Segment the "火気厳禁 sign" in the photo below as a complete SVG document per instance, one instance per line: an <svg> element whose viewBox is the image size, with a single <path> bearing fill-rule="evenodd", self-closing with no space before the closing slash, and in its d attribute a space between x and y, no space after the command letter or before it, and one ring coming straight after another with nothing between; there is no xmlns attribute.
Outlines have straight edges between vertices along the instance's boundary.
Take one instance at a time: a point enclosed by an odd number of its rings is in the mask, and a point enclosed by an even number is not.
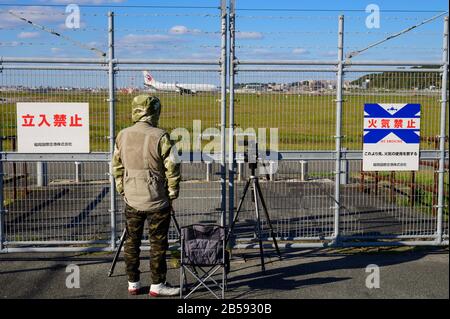
<svg viewBox="0 0 450 319"><path fill-rule="evenodd" d="M384 104L368 103L364 105L364 124L363 147L363 171L416 171L419 167L420 123L420 104Z"/></svg>
<svg viewBox="0 0 450 319"><path fill-rule="evenodd" d="M89 135L89 107L88 103L51 103L41 102L39 103L17 103L17 124L18 152L23 153L88 153L90 150Z"/></svg>

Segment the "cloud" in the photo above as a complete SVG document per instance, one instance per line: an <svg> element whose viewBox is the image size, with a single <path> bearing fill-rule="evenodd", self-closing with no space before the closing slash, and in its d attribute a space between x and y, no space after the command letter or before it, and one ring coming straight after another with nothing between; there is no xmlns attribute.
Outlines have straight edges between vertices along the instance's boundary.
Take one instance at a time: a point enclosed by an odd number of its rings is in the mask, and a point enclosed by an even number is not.
<svg viewBox="0 0 450 319"><path fill-rule="evenodd" d="M201 30L197 29L190 29L185 26L181 25L175 25L169 30L169 34L177 35L192 34L198 34L202 31Z"/></svg>
<svg viewBox="0 0 450 319"><path fill-rule="evenodd" d="M324 52L320 54L321 56L326 57L337 57L338 52L336 51L338 50L332 51L333 50L325 52Z"/></svg>
<svg viewBox="0 0 450 319"><path fill-rule="evenodd" d="M123 55L131 55L136 56L140 55L147 54L151 51L156 53L156 51L161 52L173 53L178 51L171 50L173 46L179 44L180 42L184 42L184 40L172 35L164 34L128 34L118 40L116 44L117 52Z"/></svg>
<svg viewBox="0 0 450 319"><path fill-rule="evenodd" d="M283 49L282 51L274 49L266 48L253 48L251 49L239 49L238 51L240 58L244 59L270 59L289 60L298 58L298 54L304 54L304 59L309 59L311 56L309 51L296 50L299 53L295 54L292 49L288 51ZM301 47L296 49L302 49Z"/></svg>
<svg viewBox="0 0 450 319"><path fill-rule="evenodd" d="M64 23L59 24L57 27L59 30L64 31L75 31L81 29L83 29L87 27L87 23L84 21L80 21L80 28L68 28L64 20Z"/></svg>
<svg viewBox="0 0 450 319"><path fill-rule="evenodd" d="M305 55L310 53L309 51L303 48L296 48L292 50L292 53L298 55Z"/></svg>
<svg viewBox="0 0 450 319"><path fill-rule="evenodd" d="M20 32L17 36L18 38L23 39L27 39L36 38L40 36L39 32Z"/></svg>
<svg viewBox="0 0 450 319"><path fill-rule="evenodd" d="M240 31L235 33L237 39L262 39L263 37L262 33L258 32L252 32Z"/></svg>
<svg viewBox="0 0 450 319"><path fill-rule="evenodd" d="M177 26L173 26L169 31L170 34L184 34L188 33L188 28L186 26L178 25Z"/></svg>
<svg viewBox="0 0 450 319"><path fill-rule="evenodd" d="M12 7L0 12L0 27L5 28L9 27L24 26L29 25L17 17L9 13L10 10L17 15L24 18L30 20L35 23L48 26L50 24L55 23L59 23L64 22L66 18L64 10L56 8L48 7L31 6L29 7Z"/></svg>
<svg viewBox="0 0 450 319"><path fill-rule="evenodd" d="M257 54L264 55L272 53L272 51L268 49L261 48L257 48L250 51L253 54Z"/></svg>
<svg viewBox="0 0 450 319"><path fill-rule="evenodd" d="M169 43L181 41L179 39L175 39L175 38L169 35L159 34L127 34L121 39L117 42L121 45L137 45L135 46L148 44Z"/></svg>
<svg viewBox="0 0 450 319"><path fill-rule="evenodd" d="M190 58L197 59L218 59L220 56L220 49L218 48L205 48L198 52L194 52L189 55Z"/></svg>
<svg viewBox="0 0 450 319"><path fill-rule="evenodd" d="M20 46L21 44L20 42L16 41L11 41L13 42L9 42L8 45L4 45L8 47L13 47Z"/></svg>
<svg viewBox="0 0 450 319"><path fill-rule="evenodd" d="M51 3L60 4L76 4L80 5L87 4L92 4L96 5L98 4L117 3L121 3L127 1L125 0L50 0ZM47 2L49 1L44 1Z"/></svg>

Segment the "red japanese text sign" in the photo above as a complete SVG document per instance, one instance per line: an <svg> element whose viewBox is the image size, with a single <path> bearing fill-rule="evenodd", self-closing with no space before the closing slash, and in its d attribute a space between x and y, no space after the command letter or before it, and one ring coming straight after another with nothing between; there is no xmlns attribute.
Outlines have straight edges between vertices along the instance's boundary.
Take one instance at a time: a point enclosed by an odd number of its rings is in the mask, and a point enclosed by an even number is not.
<svg viewBox="0 0 450 319"><path fill-rule="evenodd" d="M40 103L17 103L17 122L18 152L23 153L88 153L90 150L89 135L89 103L50 103L42 102Z"/></svg>

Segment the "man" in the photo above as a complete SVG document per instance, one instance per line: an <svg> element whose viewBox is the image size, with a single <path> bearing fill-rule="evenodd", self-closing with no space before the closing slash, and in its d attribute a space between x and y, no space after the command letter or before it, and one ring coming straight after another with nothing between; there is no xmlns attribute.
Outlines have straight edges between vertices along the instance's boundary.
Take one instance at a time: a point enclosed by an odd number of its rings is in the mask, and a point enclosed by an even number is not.
<svg viewBox="0 0 450 319"><path fill-rule="evenodd" d="M139 293L141 287L140 280L139 261L140 247L145 221L149 223L149 236L151 248L150 259L151 278L152 282L149 294L153 296L171 296L180 294L179 288L170 287L166 282L167 267L166 262L166 251L168 247L168 234L172 201L178 197L179 189L179 183L181 179L179 163L175 160L176 152L168 134L164 130L157 128L161 109L159 98L148 95L139 95L132 100L132 120L134 125L120 131L117 136L113 159L113 175L115 179L117 191L123 196L126 206L125 213L128 236L124 245L124 255L128 280L128 290L130 294L135 295Z"/></svg>

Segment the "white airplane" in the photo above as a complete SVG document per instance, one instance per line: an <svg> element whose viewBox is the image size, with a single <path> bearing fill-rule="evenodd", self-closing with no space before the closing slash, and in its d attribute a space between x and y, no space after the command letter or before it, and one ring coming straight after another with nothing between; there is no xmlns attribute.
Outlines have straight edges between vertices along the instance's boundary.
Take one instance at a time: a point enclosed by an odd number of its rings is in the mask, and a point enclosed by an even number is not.
<svg viewBox="0 0 450 319"><path fill-rule="evenodd" d="M175 92L179 93L180 95L185 94L195 94L198 92L212 92L220 90L216 85L208 84L188 84L175 82L173 83L162 82L156 81L152 75L147 71L143 71L144 79L144 85L148 87L158 91Z"/></svg>

